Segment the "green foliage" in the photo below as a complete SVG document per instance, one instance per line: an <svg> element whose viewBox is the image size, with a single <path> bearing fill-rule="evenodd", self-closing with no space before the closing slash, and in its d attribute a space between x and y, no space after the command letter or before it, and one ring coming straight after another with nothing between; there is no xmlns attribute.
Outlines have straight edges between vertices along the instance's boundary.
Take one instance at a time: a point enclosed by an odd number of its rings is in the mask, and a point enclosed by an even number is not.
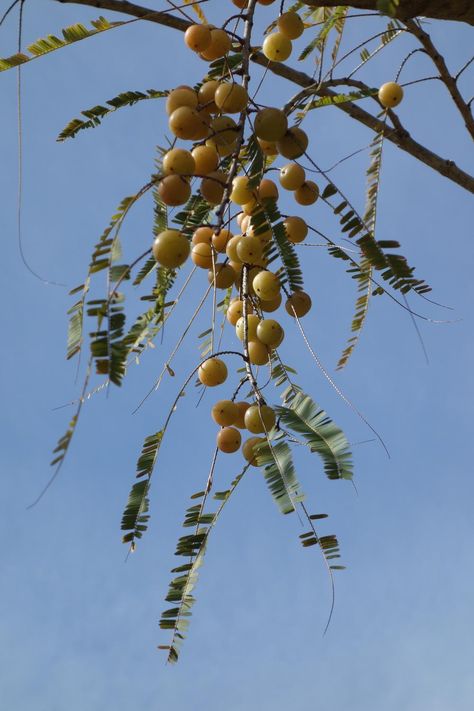
<svg viewBox="0 0 474 711"><path fill-rule="evenodd" d="M255 447L258 465L264 466L264 476L273 499L283 514L287 514L296 510L296 505L305 499L294 468L290 447L284 440L275 441L268 438L267 442Z"/></svg>
<svg viewBox="0 0 474 711"><path fill-rule="evenodd" d="M58 136L57 140L61 142L69 138L74 138L82 130L99 126L104 118L114 112L121 108L131 106L141 101L165 97L169 92L150 89L145 93L138 91L131 91L123 92L106 102L107 106L99 105L80 112L87 120L76 118L71 120Z"/></svg>
<svg viewBox="0 0 474 711"><path fill-rule="evenodd" d="M288 402L287 397L290 393L286 392L283 397L289 405L276 407L276 412L281 424L294 432L303 436L311 451L320 455L323 461L325 473L329 479L352 479L353 471L352 455L349 448L349 444L343 432L329 417L309 396L302 392L292 394Z"/></svg>
<svg viewBox="0 0 474 711"><path fill-rule="evenodd" d="M13 68L67 46L124 24L123 22L117 22L111 23L103 17L100 17L96 20L91 22L93 29L88 29L80 23L68 27L62 30L63 40L51 34L44 38L38 40L27 48L31 56L24 53L18 53L12 56L6 58L0 59L0 72Z"/></svg>
<svg viewBox="0 0 474 711"><path fill-rule="evenodd" d="M270 225L274 239L274 243L270 245L266 253L269 265L279 256L282 263L282 272L280 279L282 285L288 285L291 292L303 289L303 276L297 252L294 246L287 238L283 222L277 206L275 202L271 202L266 204L260 216L256 216L252 217L252 223L258 227L266 222Z"/></svg>
<svg viewBox="0 0 474 711"><path fill-rule="evenodd" d="M154 467L163 435L163 431L158 431L145 439L140 456L137 462L137 470L136 477L141 480L133 485L122 517L121 530L126 531L122 539L124 543L130 543L132 550L134 549L137 539L141 538L143 534L147 529L149 517L148 513L149 505L148 493Z"/></svg>

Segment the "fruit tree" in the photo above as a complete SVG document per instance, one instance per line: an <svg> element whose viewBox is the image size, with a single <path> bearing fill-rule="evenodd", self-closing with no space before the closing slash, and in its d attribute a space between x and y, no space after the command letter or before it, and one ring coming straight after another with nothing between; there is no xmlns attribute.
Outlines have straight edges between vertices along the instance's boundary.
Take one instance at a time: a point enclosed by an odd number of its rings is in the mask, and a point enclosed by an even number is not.
<svg viewBox="0 0 474 711"><path fill-rule="evenodd" d="M24 46L21 36L19 52L0 60L0 70L28 71L28 64L70 45L138 23L155 23L157 33L174 33L182 83L170 86L164 71L157 73L162 85L155 89L123 91L104 103L85 110L63 127L57 139L64 144L99 126L113 113L137 104L158 104L167 124L166 134L159 136L154 170L131 195L124 198L95 244L83 281L72 290L66 358L80 360L84 379L70 424L54 450L53 475L39 495L40 499L60 472L89 398L121 385L134 368L169 347L166 331L184 303L192 304L191 314L168 352L159 358L159 371L142 403L159 398L159 420L146 431L122 519L122 539L132 553L147 530L153 478L159 468L160 450L170 435L179 447L186 436L169 433L171 421L187 418L184 395L198 394L200 418L208 418L215 428L209 469L202 473L203 484L191 497L176 550L179 561L173 570L160 623L165 638L160 645L171 662L177 661L191 613L198 572L214 528L242 479L261 475L281 514L297 513L302 522L301 544L319 548L333 589L335 572L342 569L338 540L304 492L296 471L292 452L303 448L319 459L327 479L353 481L353 464L351 443L307 385L298 382L300 352L309 354L315 369L383 448L387 446L375 427L356 408L324 364L306 326L317 318L320 295L312 255L317 251L341 267L341 277L356 285L357 294L350 335L336 365L343 370L356 348L373 299L392 303L414 320L430 321L423 308L434 307L430 286L402 253L401 241L377 232L376 219L384 149L391 144L467 194L474 193L474 177L462 166L411 135L410 113L418 110L413 102L403 114L404 103L429 82L437 82L456 115L456 130L474 138L474 120L465 82L472 68L470 55L453 73L450 62L435 44L426 18L474 24L473 3L393 0L355 1L343 6L333 2L262 0L163 0L153 9L121 0L52 0L51 20L57 3L87 7L109 13ZM320 162L316 120L326 121L331 111L370 131L368 145L343 146L329 166ZM135 252L122 259L122 240L130 214L146 200L154 206L148 237L135 241ZM351 185L340 183L333 169L361 153L367 157L368 169ZM155 393L164 381L177 383L170 402ZM200 324L199 355L188 345L190 331ZM371 67L382 67L386 79L374 85ZM28 2L16 0L7 11L24 10ZM186 351L187 373L174 363Z"/></svg>

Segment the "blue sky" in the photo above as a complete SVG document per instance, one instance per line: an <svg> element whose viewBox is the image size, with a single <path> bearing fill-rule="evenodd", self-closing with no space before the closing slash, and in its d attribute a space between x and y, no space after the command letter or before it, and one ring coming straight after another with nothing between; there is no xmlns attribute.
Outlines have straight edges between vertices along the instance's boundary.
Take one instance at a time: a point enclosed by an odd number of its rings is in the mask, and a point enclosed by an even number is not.
<svg viewBox="0 0 474 711"><path fill-rule="evenodd" d="M205 286L200 274L161 344L130 370L124 388L90 399L62 475L36 509L25 510L47 479L51 448L66 426L70 409L53 410L78 396L74 364L64 361L68 289L40 284L21 265L16 238L16 194L17 170L15 74L1 74L2 117L0 181L3 199L1 226L4 237L2 410L1 603L0 693L3 707L17 711L82 711L171 708L220 710L287 709L468 711L474 701L472 624L473 620L472 429L473 416L472 203L469 195L391 146L386 146L378 225L378 238L399 240L408 259L433 287L433 298L454 308L451 312L411 297L413 307L430 318L455 320L451 325L419 323L431 362L427 367L408 314L387 299L374 299L358 351L336 382L376 428L390 448L390 461L376 442L354 445L358 497L348 483L327 481L318 460L298 452L295 459L311 510L331 514L320 533L337 533L347 570L336 575L336 610L327 635L322 636L330 604L329 582L317 549L302 550L297 538L303 530L294 516L281 517L257 471L249 473L214 533L199 582L193 620L178 666L168 668L156 646L169 640L157 625L175 559L173 553L189 495L203 486L214 444L215 428L208 415L215 393L208 393L197 411L195 392L189 390L172 424L153 486L150 531L126 565L119 520L133 479L136 458L144 436L159 428L177 386L170 378L135 416L130 414L156 376ZM182 38L150 23L135 23L41 59L24 68L24 247L33 268L49 279L74 286L83 279L92 246L122 199L146 183L166 130L163 102L149 102L118 112L98 128L61 145L54 140L64 125L81 111L129 89L165 88L198 81L206 68L184 49ZM348 333L355 291L340 265L316 248L303 254L307 288L316 306L305 322L310 340L331 374ZM414 137L473 172L472 146L441 85L431 82L410 86L398 113ZM328 385L285 318L288 336L282 354L298 371L298 381L334 417L354 443L371 438L371 433ZM327 108L310 115L307 125L314 156L323 167L370 141L370 133ZM93 19L100 13L43 0L26 4L24 38L29 41L77 21ZM151 202L145 200L129 217L122 232L126 257L133 258L151 243ZM468 58L473 36L465 26L432 24L432 30L455 70ZM334 179L363 207L367 151L334 170ZM403 40L374 62L366 79L375 86L392 78L410 43ZM196 335L208 325L210 304L172 367L181 382L198 358ZM284 103L293 88L272 78L262 89L261 102ZM320 203L302 213L333 235L336 227ZM237 455L220 460L216 477L226 484L241 466ZM416 59L406 68L405 80L433 74L427 60ZM1 55L15 51L14 23L1 30ZM374 27L353 22L347 46L355 45ZM209 2L208 16L218 18L233 5ZM275 14L272 8L258 8L261 26ZM468 95L472 74L461 85Z"/></svg>

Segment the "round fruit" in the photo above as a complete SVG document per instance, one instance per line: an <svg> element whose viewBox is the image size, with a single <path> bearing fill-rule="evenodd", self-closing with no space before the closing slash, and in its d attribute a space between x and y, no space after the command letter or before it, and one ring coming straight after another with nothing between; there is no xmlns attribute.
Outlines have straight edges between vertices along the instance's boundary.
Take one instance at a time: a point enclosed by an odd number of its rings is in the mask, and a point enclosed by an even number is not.
<svg viewBox="0 0 474 711"><path fill-rule="evenodd" d="M207 61L213 61L226 55L231 48L231 40L228 34L223 29L211 29L211 42L208 48L201 53L200 56Z"/></svg>
<svg viewBox="0 0 474 711"><path fill-rule="evenodd" d="M262 51L266 58L275 62L282 62L289 58L292 50L292 43L290 39L280 32L276 32L267 36L263 42Z"/></svg>
<svg viewBox="0 0 474 711"><path fill-rule="evenodd" d="M212 408L211 413L212 417L217 424L224 427L232 425L236 422L240 413L237 404L230 400L219 400Z"/></svg>
<svg viewBox="0 0 474 711"><path fill-rule="evenodd" d="M196 175L205 176L212 172L217 170L220 160L217 151L212 146L203 145L195 147L191 154L195 162L195 167L194 174Z"/></svg>
<svg viewBox="0 0 474 711"><path fill-rule="evenodd" d="M202 123L197 111L189 106L181 106L173 111L169 118L169 128L175 136L184 140L194 140L202 125Z"/></svg>
<svg viewBox="0 0 474 711"><path fill-rule="evenodd" d="M229 83L221 83L215 93L215 103L222 112L235 113L241 113L246 107L248 103L248 94L246 89L242 85L235 83Z"/></svg>
<svg viewBox="0 0 474 711"><path fill-rule="evenodd" d="M308 146L309 141L306 133L298 127L293 127L289 129L281 140L277 141L277 148L279 153L284 157L293 160L302 156L305 152Z"/></svg>
<svg viewBox="0 0 474 711"><path fill-rule="evenodd" d="M242 235L238 235L231 237L227 243L225 250L226 254L232 262L240 262L237 252L237 244L242 240Z"/></svg>
<svg viewBox="0 0 474 711"><path fill-rule="evenodd" d="M249 359L252 364L257 365L266 365L269 361L269 350L267 346L257 340L249 341L248 347Z"/></svg>
<svg viewBox="0 0 474 711"><path fill-rule="evenodd" d="M241 447L241 435L238 429L231 427L225 427L219 431L217 437L217 446L219 450L225 453L234 453Z"/></svg>
<svg viewBox="0 0 474 711"><path fill-rule="evenodd" d="M297 216L287 217L284 221L284 225L287 237L288 240L293 243L299 243L303 241L306 237L308 233L308 228L306 222L301 218Z"/></svg>
<svg viewBox="0 0 474 711"><path fill-rule="evenodd" d="M207 25L194 24L194 25L189 26L184 35L184 40L187 46L192 50L196 52L201 52L207 49L211 44L211 31Z"/></svg>
<svg viewBox="0 0 474 711"><path fill-rule="evenodd" d="M196 108L198 104L198 97L196 92L192 87L186 86L182 86L171 91L166 100L166 111L169 117L176 109L185 106L191 108Z"/></svg>
<svg viewBox="0 0 474 711"><path fill-rule="evenodd" d="M235 276L234 285L239 289L241 285L241 277L242 273L243 265L240 261L234 261L230 260L228 263L232 268L234 270Z"/></svg>
<svg viewBox="0 0 474 711"><path fill-rule="evenodd" d="M238 416L234 424L237 427L241 429L245 429L245 424L244 419L246 410L250 407L250 404L244 401L239 402L235 403L238 409Z"/></svg>
<svg viewBox="0 0 474 711"><path fill-rule="evenodd" d="M180 148L174 148L167 152L163 159L163 171L165 175L175 174L178 175L186 175L190 176L194 174L195 170L195 160L191 152Z"/></svg>
<svg viewBox="0 0 474 711"><path fill-rule="evenodd" d="M254 123L254 130L257 137L258 138L268 142L275 142L281 140L285 135L288 129L288 121L285 113L277 108L265 108L257 112Z"/></svg>
<svg viewBox="0 0 474 711"><path fill-rule="evenodd" d="M300 16L295 12L289 11L282 14L277 21L277 25L280 32L285 36L291 40L299 38L304 33L304 24Z"/></svg>
<svg viewBox="0 0 474 711"><path fill-rule="evenodd" d="M199 103L202 107L207 109L211 113L218 113L218 109L214 101L215 93L220 84L219 80L211 80L204 83L200 88L198 92L198 97Z"/></svg>
<svg viewBox="0 0 474 711"><path fill-rule="evenodd" d="M158 192L162 201L169 206L178 206L186 203L191 195L191 188L187 180L179 175L168 175L159 182Z"/></svg>
<svg viewBox="0 0 474 711"><path fill-rule="evenodd" d="M248 264L258 264L261 262L263 251L262 243L258 237L253 237L247 236L241 238L237 246L236 250L238 258L241 262Z"/></svg>
<svg viewBox="0 0 474 711"><path fill-rule="evenodd" d="M225 115L223 116L219 116L213 119L211 123L211 132L212 130L211 140L218 146L228 146L234 143L237 137L237 126L235 122L231 117Z"/></svg>
<svg viewBox="0 0 474 711"><path fill-rule="evenodd" d="M213 260L212 255L212 249L211 245L207 243L202 242L194 245L191 251L191 258L194 264L199 267L208 269L212 267Z"/></svg>
<svg viewBox="0 0 474 711"><path fill-rule="evenodd" d="M162 266L170 268L176 268L182 265L186 260L190 251L190 246L186 237L177 230L165 230L158 235L154 242L152 251L157 262Z"/></svg>
<svg viewBox="0 0 474 711"><path fill-rule="evenodd" d="M269 242L272 238L272 231L270 227L266 221L262 223L258 220L259 223L257 227L253 225L250 217L250 222L246 230L247 236L258 237L263 245Z"/></svg>
<svg viewBox="0 0 474 711"><path fill-rule="evenodd" d="M259 319L256 315L249 313L247 316L247 333L248 341L254 340L256 337L256 333L257 327L259 323ZM239 318L236 324L236 334L240 341L244 342L244 320L243 316Z"/></svg>
<svg viewBox="0 0 474 711"><path fill-rule="evenodd" d="M233 234L227 229L221 229L219 233L213 234L212 239L212 243L216 251L220 253L226 253L226 247L228 243L233 236Z"/></svg>
<svg viewBox="0 0 474 711"><path fill-rule="evenodd" d="M251 296L256 296L256 294L252 283L257 274L261 273L264 270L259 266L252 266L248 271L248 277L247 281L248 287L248 291Z"/></svg>
<svg viewBox="0 0 474 711"><path fill-rule="evenodd" d="M216 273L215 286L219 289L226 289L233 285L235 280L235 270L228 264L220 263L216 263L214 268ZM214 270L210 269L208 273L208 280L212 285L214 282Z"/></svg>
<svg viewBox="0 0 474 711"><path fill-rule="evenodd" d="M213 357L205 361L198 369L198 378L203 385L211 387L217 386L225 382L228 373L226 364L221 359Z"/></svg>
<svg viewBox="0 0 474 711"><path fill-rule="evenodd" d="M259 206L258 202L254 196L249 202L242 205L242 209L244 213L248 216L255 214L258 210Z"/></svg>
<svg viewBox="0 0 474 711"><path fill-rule="evenodd" d="M276 320L270 319L262 319L257 327L257 337L261 342L270 347L275 348L279 346L283 340L284 336L284 331L280 324Z"/></svg>
<svg viewBox="0 0 474 711"><path fill-rule="evenodd" d="M230 198L235 204L242 205L249 202L253 197L253 193L252 189L248 187L249 178L245 176L238 176L233 179L232 186L232 190Z"/></svg>
<svg viewBox="0 0 474 711"><path fill-rule="evenodd" d="M197 228L193 234L192 239L192 244L206 243L210 245L211 243L213 232L212 228L207 226L203 226L198 228Z"/></svg>
<svg viewBox="0 0 474 711"><path fill-rule="evenodd" d="M259 202L264 203L267 201L273 201L278 200L279 194L277 185L273 181L269 179L263 178L259 184L257 193Z"/></svg>
<svg viewBox="0 0 474 711"><path fill-rule="evenodd" d="M310 311L312 304L310 296L302 291L295 291L286 302L285 307L286 310L289 315L294 317L295 315L299 318L303 317Z"/></svg>
<svg viewBox="0 0 474 711"><path fill-rule="evenodd" d="M254 290L258 297L266 301L270 301L276 298L280 291L280 285L278 277L270 271L262 271L253 278L252 285Z"/></svg>
<svg viewBox="0 0 474 711"><path fill-rule="evenodd" d="M242 9L246 8L248 4L248 0L232 0L233 4L240 9Z"/></svg>
<svg viewBox="0 0 474 711"><path fill-rule="evenodd" d="M259 446L266 443L266 439L259 437L251 437L245 441L242 447L242 453L244 457L248 462L254 466L260 466L258 463L259 450Z"/></svg>
<svg viewBox="0 0 474 711"><path fill-rule="evenodd" d="M260 299L260 309L265 312L274 312L280 307L282 300L281 292L275 299L269 301L265 301Z"/></svg>
<svg viewBox="0 0 474 711"><path fill-rule="evenodd" d="M200 191L205 200L212 205L218 205L222 200L227 180L227 176L220 171L214 171L206 177L202 179L200 186Z"/></svg>
<svg viewBox="0 0 474 711"><path fill-rule="evenodd" d="M265 156L274 156L278 154L277 148L275 143L271 141L266 141L260 138L257 138L259 144L262 151Z"/></svg>
<svg viewBox="0 0 474 711"><path fill-rule="evenodd" d="M378 92L378 97L380 102L384 108L393 108L400 104L404 96L403 88L395 82L387 82L381 86Z"/></svg>
<svg viewBox="0 0 474 711"><path fill-rule="evenodd" d="M301 205L306 206L314 204L317 200L319 196L319 189L316 183L312 181L307 181L294 192L294 197L297 203Z"/></svg>
<svg viewBox="0 0 474 711"><path fill-rule="evenodd" d="M274 410L270 407L266 405L252 405L247 410L244 418L246 429L255 434L266 432L267 434L273 427L276 420Z"/></svg>
<svg viewBox="0 0 474 711"><path fill-rule="evenodd" d="M228 308L226 314L227 319L231 325L235 326L239 320L243 317L243 301L236 299L230 303ZM247 311L249 315L253 313L253 307L249 302L247 306Z"/></svg>
<svg viewBox="0 0 474 711"><path fill-rule="evenodd" d="M280 169L279 179L281 184L284 189L294 191L302 186L306 179L306 175L304 169L299 165L295 163L290 163Z"/></svg>

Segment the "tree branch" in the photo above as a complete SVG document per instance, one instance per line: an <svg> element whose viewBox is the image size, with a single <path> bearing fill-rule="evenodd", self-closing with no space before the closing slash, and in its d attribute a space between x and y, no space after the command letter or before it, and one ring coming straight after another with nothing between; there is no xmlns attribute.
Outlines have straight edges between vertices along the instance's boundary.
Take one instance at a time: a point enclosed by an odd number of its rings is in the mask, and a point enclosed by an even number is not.
<svg viewBox="0 0 474 711"><path fill-rule="evenodd" d="M472 112L460 93L456 80L451 74L447 66L444 58L438 51L431 39L430 35L423 30L418 24L412 20L408 20L405 24L409 32L413 34L419 41L424 49L425 53L429 56L438 70L442 81L448 90L465 123L467 129L474 140L474 118Z"/></svg>
<svg viewBox="0 0 474 711"><path fill-rule="evenodd" d="M443 158L412 139L409 133L403 127L391 129L378 119L351 101L341 104L334 104L337 108L375 132L383 131L386 139L442 175L474 194L474 177L459 168L453 161ZM127 15L148 20L184 32L189 25L187 21L164 12L158 12L142 6L123 0L54 0L61 3L81 5L123 13ZM251 60L255 63L266 68L273 73L303 88L314 87L314 81L309 75L294 69L282 63L269 62L261 52L251 54ZM314 94L335 98L336 94L328 88L321 88Z"/></svg>
<svg viewBox="0 0 474 711"><path fill-rule="evenodd" d="M395 14L397 18L405 21L418 16L428 17L434 19L457 21L462 21L474 25L474 3L470 0L399 0L399 4ZM349 0L346 4L353 9L377 11L377 0ZM320 7L336 7L342 3L330 0L304 0L305 4L309 6Z"/></svg>

